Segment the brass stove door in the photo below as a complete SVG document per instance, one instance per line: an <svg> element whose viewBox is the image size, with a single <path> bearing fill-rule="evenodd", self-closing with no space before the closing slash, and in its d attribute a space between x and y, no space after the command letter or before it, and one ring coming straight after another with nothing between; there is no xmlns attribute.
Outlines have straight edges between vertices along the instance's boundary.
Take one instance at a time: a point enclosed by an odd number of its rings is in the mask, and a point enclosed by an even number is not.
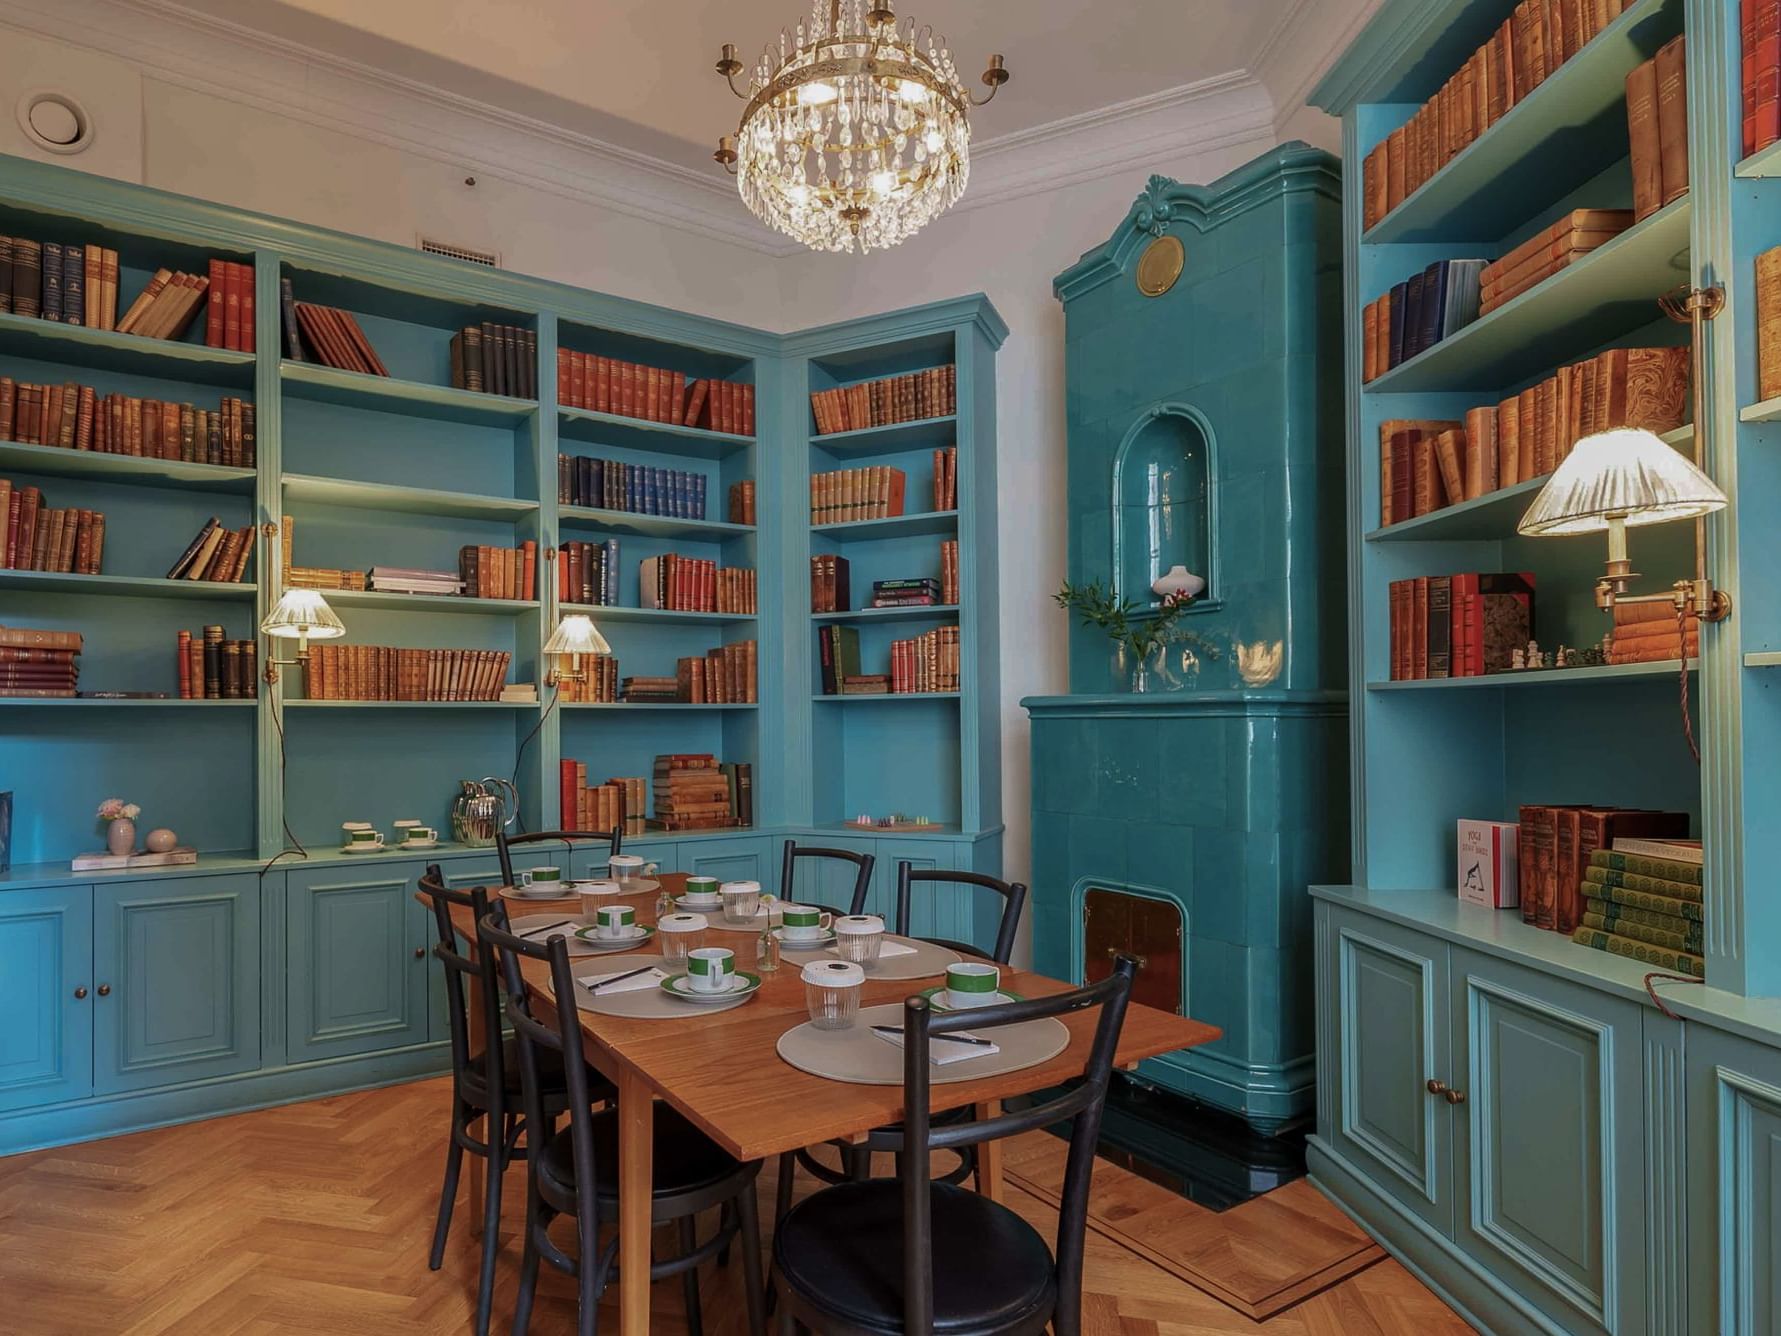
<svg viewBox="0 0 1781 1336"><path fill-rule="evenodd" d="M1083 902L1084 981L1095 982L1109 975L1115 955L1122 952L1135 956L1140 964L1133 988L1133 1001L1181 1015L1183 924L1180 910L1174 902L1098 887L1086 891Z"/></svg>

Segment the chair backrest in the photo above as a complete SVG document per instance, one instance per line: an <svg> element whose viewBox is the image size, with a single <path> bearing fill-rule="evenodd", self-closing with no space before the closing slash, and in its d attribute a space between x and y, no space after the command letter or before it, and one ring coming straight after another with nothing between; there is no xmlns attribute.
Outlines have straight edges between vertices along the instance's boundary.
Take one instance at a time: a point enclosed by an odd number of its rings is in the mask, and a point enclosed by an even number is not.
<svg viewBox="0 0 1781 1336"><path fill-rule="evenodd" d="M854 865L856 872L850 906L845 912L854 915L863 914L872 873L875 863L875 855L846 849L809 846L800 847L791 838L785 841L780 886L780 898L795 903L799 902L794 892L796 860L828 859L842 861Z"/></svg>
<svg viewBox="0 0 1781 1336"><path fill-rule="evenodd" d="M432 952L444 967L454 1079L468 1070L472 1057L469 1045L469 999L465 983L471 979L479 983L484 1035L491 1037L482 1054L483 1076L491 1098L499 1099L504 1084L501 1045L498 1040L501 1030L498 978L493 960L484 951L473 958L460 948L459 938L450 917L453 906L470 910L473 925L489 912L488 890L479 886L458 890L445 885L440 865L429 865L419 881L419 890L429 898L434 915L437 939Z"/></svg>
<svg viewBox="0 0 1781 1336"><path fill-rule="evenodd" d="M996 892L1002 898L1001 917L990 959L1005 965L1009 962L1028 888L1020 882L1005 882L985 874L943 870L916 870L909 861L899 861L894 932L907 937L910 932L912 885L917 882L984 888ZM949 947L982 956L984 951L970 943L931 938Z"/></svg>
<svg viewBox="0 0 1781 1336"><path fill-rule="evenodd" d="M565 854L572 852L575 842L605 841L608 845L608 856L621 853L622 829L616 827L610 831L577 831L557 830L532 832L510 836L499 830L496 834L496 847L504 885L514 885L514 872L510 851L513 846L539 843L556 842L563 844Z"/></svg>
<svg viewBox="0 0 1781 1336"><path fill-rule="evenodd" d="M555 1125L544 1108L539 1052L545 1049L561 1052L573 1150L577 1196L584 1204L594 1202L594 1142L588 1067L584 1060L575 987L565 938L553 935L547 943L520 937L508 931L504 908L498 905L478 921L478 936L483 952L492 954L498 962L507 994L505 1013L515 1036L527 1128L544 1130ZM522 969L522 960L545 962L556 1003L554 1022L540 1020L532 1004Z"/></svg>
<svg viewBox="0 0 1781 1336"><path fill-rule="evenodd" d="M905 1331L932 1331L933 1307L930 1152L999 1139L1073 1119L1055 1248L1058 1306L1053 1328L1061 1333L1078 1331L1088 1191L1114 1056L1130 997L1137 962L1122 954L1104 980L1063 994L964 1011L934 1013L921 995L906 999L904 1022L904 1118L900 1149L904 1211ZM1030 1020L1059 1016L1098 1007L1100 1012L1082 1078L1057 1097L1020 1111L933 1129L930 1118L930 1039L963 1029L978 1033Z"/></svg>

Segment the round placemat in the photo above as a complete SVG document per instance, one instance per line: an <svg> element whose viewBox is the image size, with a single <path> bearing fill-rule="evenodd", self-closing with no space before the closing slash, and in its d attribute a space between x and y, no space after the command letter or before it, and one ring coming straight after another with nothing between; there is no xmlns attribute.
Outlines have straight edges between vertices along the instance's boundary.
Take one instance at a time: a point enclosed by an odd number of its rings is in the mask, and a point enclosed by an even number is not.
<svg viewBox="0 0 1781 1336"><path fill-rule="evenodd" d="M907 981L942 976L949 967L963 959L958 952L936 944L892 934L885 939L915 948L914 954L884 957L864 966L868 980ZM838 953L832 947L820 954L834 956Z"/></svg>
<svg viewBox="0 0 1781 1336"><path fill-rule="evenodd" d="M875 1024L902 1027L903 1004L891 1003L862 1008L855 1025L843 1031L819 1030L807 1022L782 1033L776 1045L779 1056L794 1067L816 1076L847 1083L873 1085L902 1085L904 1057L900 1044L874 1034L869 1027ZM935 1084L971 1081L1039 1065L1063 1051L1069 1044L1069 1028L1052 1017L984 1030L982 1037L993 1038L1000 1052L941 1065L930 1064L930 1081Z"/></svg>
<svg viewBox="0 0 1781 1336"><path fill-rule="evenodd" d="M604 994L591 993L579 980L584 975L621 973L628 970L652 966L666 966L670 972L677 972L662 955L622 955L597 957L598 967L586 968L589 958L579 958L577 963L576 1001L579 1008L593 1013L632 1018L664 1019L689 1018L730 1010L749 1001L753 992L726 1002L697 1003L676 1001L653 984L650 988Z"/></svg>

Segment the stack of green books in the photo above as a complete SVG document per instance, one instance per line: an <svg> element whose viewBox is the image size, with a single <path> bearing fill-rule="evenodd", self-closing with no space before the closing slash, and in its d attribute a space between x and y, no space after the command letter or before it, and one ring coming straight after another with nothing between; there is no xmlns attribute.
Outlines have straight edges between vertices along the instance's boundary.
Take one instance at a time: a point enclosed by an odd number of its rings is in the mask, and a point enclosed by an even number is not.
<svg viewBox="0 0 1781 1336"><path fill-rule="evenodd" d="M1583 913L1572 938L1577 943L1625 957L1653 967L1704 978L1702 865L1697 862L1617 849L1593 852L1582 883Z"/></svg>

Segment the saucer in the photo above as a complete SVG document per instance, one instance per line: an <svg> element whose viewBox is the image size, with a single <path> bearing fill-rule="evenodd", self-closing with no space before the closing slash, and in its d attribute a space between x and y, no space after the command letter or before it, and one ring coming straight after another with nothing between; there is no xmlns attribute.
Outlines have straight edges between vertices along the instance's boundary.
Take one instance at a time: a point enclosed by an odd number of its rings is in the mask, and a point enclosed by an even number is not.
<svg viewBox="0 0 1781 1336"><path fill-rule="evenodd" d="M945 984L940 984L921 991L918 995L926 999L934 1010L941 1011L975 1010L980 1008L958 1008L947 1003L943 995L949 990ZM991 996L993 1000L982 1003L983 1007L1025 1000L1020 994L1000 990Z"/></svg>
<svg viewBox="0 0 1781 1336"><path fill-rule="evenodd" d="M760 988L761 981L758 975L739 970L732 978L729 987L722 991L707 993L691 988L688 976L684 974L672 975L662 980L659 986L662 990L678 1000L701 1004L727 1002L752 993Z"/></svg>
<svg viewBox="0 0 1781 1336"><path fill-rule="evenodd" d="M394 847L410 850L432 850L439 847L439 841L404 841Z"/></svg>
<svg viewBox="0 0 1781 1336"><path fill-rule="evenodd" d="M544 901L574 899L573 893L563 888L564 883L559 883L553 888L540 892L531 887L520 887L508 886L500 888L499 894L505 898L526 901Z"/></svg>
<svg viewBox="0 0 1781 1336"><path fill-rule="evenodd" d="M574 936L583 949L596 952L607 952L629 948L649 940L654 934L654 929L646 925L632 924L631 932L624 936L612 938L595 936L595 928L591 925L575 929Z"/></svg>
<svg viewBox="0 0 1781 1336"><path fill-rule="evenodd" d="M722 912L723 906L721 899L701 900L695 897L687 896L676 897L676 909L687 912Z"/></svg>
<svg viewBox="0 0 1781 1336"><path fill-rule="evenodd" d="M348 844L340 847L340 853L349 855L388 852L395 847L387 844L374 846L370 845Z"/></svg>
<svg viewBox="0 0 1781 1336"><path fill-rule="evenodd" d="M785 929L781 927L773 930L773 936L780 941L782 947L797 950L827 946L835 942L835 933L830 929L816 935L807 937L794 937L788 936Z"/></svg>

